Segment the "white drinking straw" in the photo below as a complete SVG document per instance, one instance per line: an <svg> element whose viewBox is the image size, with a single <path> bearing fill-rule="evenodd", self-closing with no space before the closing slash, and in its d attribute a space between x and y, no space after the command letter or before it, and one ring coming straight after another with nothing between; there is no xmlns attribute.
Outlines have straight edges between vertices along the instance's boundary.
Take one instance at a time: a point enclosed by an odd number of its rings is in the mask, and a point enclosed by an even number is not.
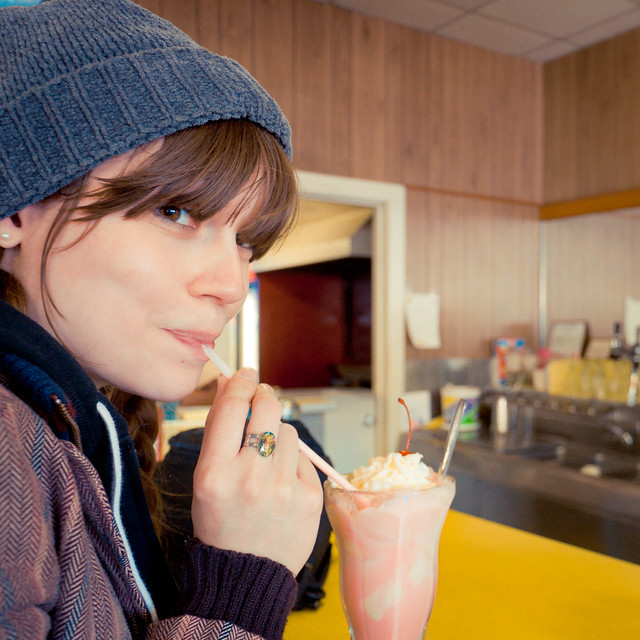
<svg viewBox="0 0 640 640"><path fill-rule="evenodd" d="M349 482L349 481L317 454L305 443L298 438L298 446L300 451L307 456L309 460L342 488L349 491L357 491L356 487ZM233 371L220 356L218 356L212 348L203 344L202 346L206 355L222 374L229 378L233 375Z"/></svg>

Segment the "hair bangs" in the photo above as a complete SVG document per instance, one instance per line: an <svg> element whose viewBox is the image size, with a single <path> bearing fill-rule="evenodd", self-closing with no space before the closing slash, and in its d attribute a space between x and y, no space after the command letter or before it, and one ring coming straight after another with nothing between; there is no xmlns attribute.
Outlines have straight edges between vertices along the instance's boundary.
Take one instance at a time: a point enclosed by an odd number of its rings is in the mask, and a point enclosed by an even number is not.
<svg viewBox="0 0 640 640"><path fill-rule="evenodd" d="M272 135L260 126L245 119L216 121L179 131L164 138L159 146L156 140L143 146L132 155L132 165L146 153L145 158L131 170L116 178L104 179L98 189L88 189L90 173L77 179L43 201L60 200L61 206L46 238L41 265L41 292L47 318L51 309L58 311L48 289L46 271L49 255L64 226L73 220L96 221L107 215L122 212L128 217L143 215L160 206L170 205L188 208L194 219L205 220L220 212L238 195L243 195L229 219L234 218L250 204L256 213L238 235L238 243L250 245L253 251L252 260L260 258L279 240L283 239L294 223L298 201L297 181L294 169L283 149ZM7 282L0 282L0 293L4 299L9 296ZM82 196L91 196L89 204L80 205ZM94 228L89 227L76 243Z"/></svg>
<svg viewBox="0 0 640 640"><path fill-rule="evenodd" d="M228 219L232 221L250 205L256 211L250 223L241 232L239 241L249 243L254 249L253 260L261 257L290 229L295 218L298 196L295 172L288 158L274 137L260 126L245 119L215 121L180 131L166 137L156 150L150 143L141 148L133 158L149 153L135 168L118 177L101 180L101 185L92 194L92 202L83 207L82 220L96 219L111 213L124 210L126 217L140 216L160 206L170 205L187 209L195 220L205 220L219 213L240 195L238 202Z"/></svg>

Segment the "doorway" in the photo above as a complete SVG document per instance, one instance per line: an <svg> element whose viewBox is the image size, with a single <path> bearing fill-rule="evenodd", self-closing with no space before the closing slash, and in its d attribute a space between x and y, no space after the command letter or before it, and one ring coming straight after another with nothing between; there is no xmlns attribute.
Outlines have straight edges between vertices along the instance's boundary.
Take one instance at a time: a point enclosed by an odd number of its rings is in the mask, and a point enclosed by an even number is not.
<svg viewBox="0 0 640 640"><path fill-rule="evenodd" d="M397 400L405 391L406 363L404 317L404 304L406 273L406 188L402 185L301 171L299 175L301 196L306 199L370 208L372 212L371 223L371 307L372 311L371 332L371 386L375 399L376 426L375 431L375 453L380 456L397 449L400 435L404 429L404 418Z"/></svg>

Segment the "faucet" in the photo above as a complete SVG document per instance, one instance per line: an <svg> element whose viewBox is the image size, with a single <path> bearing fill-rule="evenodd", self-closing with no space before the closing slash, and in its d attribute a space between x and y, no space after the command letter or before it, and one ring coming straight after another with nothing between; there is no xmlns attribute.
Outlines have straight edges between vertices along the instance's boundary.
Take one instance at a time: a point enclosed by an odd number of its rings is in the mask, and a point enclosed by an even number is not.
<svg viewBox="0 0 640 640"><path fill-rule="evenodd" d="M635 444L635 439L633 434L619 425L609 423L605 423L601 425L605 431L603 438L619 445L628 450L633 449Z"/></svg>

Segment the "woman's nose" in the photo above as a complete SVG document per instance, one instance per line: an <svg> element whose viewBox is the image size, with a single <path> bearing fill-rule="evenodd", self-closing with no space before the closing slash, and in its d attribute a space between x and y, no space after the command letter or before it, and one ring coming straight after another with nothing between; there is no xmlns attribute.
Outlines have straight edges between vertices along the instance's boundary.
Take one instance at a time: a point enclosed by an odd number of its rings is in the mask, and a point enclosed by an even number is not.
<svg viewBox="0 0 640 640"><path fill-rule="evenodd" d="M204 251L201 260L201 267L189 284L189 293L194 296L209 296L217 299L223 304L233 304L243 300L247 292L249 266L247 260L242 258L234 236L232 242L217 242Z"/></svg>

